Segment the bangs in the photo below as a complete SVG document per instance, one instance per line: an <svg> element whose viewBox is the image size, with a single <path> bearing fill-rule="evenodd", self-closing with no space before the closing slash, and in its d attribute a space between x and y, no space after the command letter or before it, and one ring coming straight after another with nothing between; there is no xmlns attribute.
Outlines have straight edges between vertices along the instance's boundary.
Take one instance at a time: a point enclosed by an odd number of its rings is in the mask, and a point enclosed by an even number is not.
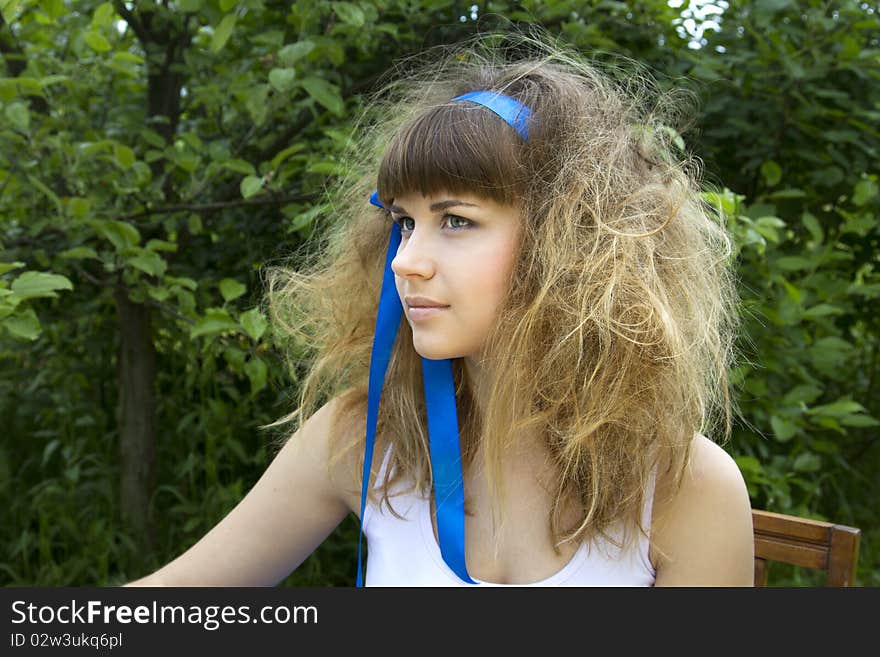
<svg viewBox="0 0 880 657"><path fill-rule="evenodd" d="M379 167L377 185L380 200L387 207L399 196L413 192L431 196L439 192L476 194L509 205L522 196L523 186L522 160L525 143L513 128L488 108L468 102L453 102L432 108L398 131L386 150Z"/></svg>

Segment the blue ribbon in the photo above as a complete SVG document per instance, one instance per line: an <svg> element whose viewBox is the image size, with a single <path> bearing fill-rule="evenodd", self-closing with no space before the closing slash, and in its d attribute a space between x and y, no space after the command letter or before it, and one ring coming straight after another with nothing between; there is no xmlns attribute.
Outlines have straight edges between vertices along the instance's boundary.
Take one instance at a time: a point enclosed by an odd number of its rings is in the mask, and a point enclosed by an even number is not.
<svg viewBox="0 0 880 657"><path fill-rule="evenodd" d="M461 461L452 361L448 359L433 360L422 357L423 382L426 400L430 452L440 548L444 560L458 577L469 584L479 584L470 578L466 566L464 534L464 500ZM402 307L396 288L391 264L401 240L400 226L393 222L386 260L372 351L368 387L368 404L360 519L364 518L375 439L375 435L381 392L402 315ZM359 529L357 587L363 587L362 549L363 521ZM370 198L371 203L383 208L375 191Z"/></svg>
<svg viewBox="0 0 880 657"><path fill-rule="evenodd" d="M474 91L453 98L452 101L468 101L485 106L503 119L517 131L524 140L528 140L528 127L527 122L531 114L530 109L518 101L511 97L496 92L486 91Z"/></svg>
<svg viewBox="0 0 880 657"><path fill-rule="evenodd" d="M358 547L358 562L357 587L363 587L362 566L362 552L363 518L366 504L380 398L386 372L403 311L396 289L391 264L401 240L400 227L393 222L386 260L371 356L368 386L368 397L367 420L360 519L361 517Z"/></svg>
<svg viewBox="0 0 880 657"><path fill-rule="evenodd" d="M463 479L452 363L450 359L433 360L421 357L427 414L430 454L440 550L444 561L459 578L469 584L480 584L469 576L466 565L464 524L465 526ZM367 418L358 546L357 588L363 586L362 550L363 534L363 520L368 493L380 397L394 342L399 328L403 310L396 288L391 264L401 241L400 226L393 221L387 252L369 371ZM515 128L523 139L528 139L527 121L531 113L527 107L510 97L496 92L475 91L451 99L477 103L490 109ZM385 210L376 190L370 195L370 203Z"/></svg>

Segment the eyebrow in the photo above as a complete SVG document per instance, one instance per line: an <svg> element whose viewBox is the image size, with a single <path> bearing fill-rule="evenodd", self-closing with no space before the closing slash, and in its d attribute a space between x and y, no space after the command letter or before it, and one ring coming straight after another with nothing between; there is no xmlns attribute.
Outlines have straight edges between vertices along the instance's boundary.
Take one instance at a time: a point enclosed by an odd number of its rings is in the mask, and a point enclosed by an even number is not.
<svg viewBox="0 0 880 657"><path fill-rule="evenodd" d="M455 199L449 199L431 204L429 208L432 213L436 213L451 207L458 206L465 206L478 207L476 204ZM404 208L391 204L388 209L389 211L401 214L409 214Z"/></svg>

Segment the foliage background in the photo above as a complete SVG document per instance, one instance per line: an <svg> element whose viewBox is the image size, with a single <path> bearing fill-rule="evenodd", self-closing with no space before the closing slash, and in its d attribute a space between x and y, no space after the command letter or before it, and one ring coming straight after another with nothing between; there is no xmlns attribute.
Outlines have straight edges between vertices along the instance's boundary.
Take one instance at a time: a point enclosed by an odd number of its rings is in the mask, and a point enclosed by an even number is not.
<svg viewBox="0 0 880 657"><path fill-rule="evenodd" d="M741 348L746 357L733 375L742 416L728 445L747 479L754 507L853 524L863 530L857 584L880 585L880 449L878 445L878 295L880 63L878 3L772 0L705 3L588 1L466 2L447 0L269 1L193 0L128 2L0 0L0 427L0 583L27 586L114 585L142 576L183 552L234 507L268 465L275 437L257 428L288 411L297 386L296 372L287 371L261 310L261 267L291 255L331 218L320 195L343 171L339 159L364 95L395 59L510 24L536 23L599 59L629 56L648 65L663 88L688 88L699 103L680 127L681 146L705 162L706 195L735 233L745 326ZM349 586L355 582L357 525L351 517L281 586ZM781 567L771 570L771 584L816 585L815 574Z"/></svg>

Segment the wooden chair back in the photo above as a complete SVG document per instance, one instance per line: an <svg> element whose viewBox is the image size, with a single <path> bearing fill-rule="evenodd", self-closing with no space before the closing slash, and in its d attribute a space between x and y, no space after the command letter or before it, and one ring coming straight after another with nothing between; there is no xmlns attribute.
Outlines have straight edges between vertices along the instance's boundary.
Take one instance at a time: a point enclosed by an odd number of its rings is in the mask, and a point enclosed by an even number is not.
<svg viewBox="0 0 880 657"><path fill-rule="evenodd" d="M767 587L768 562L781 562L826 571L825 587L846 587L854 585L858 555L860 535L859 529L843 525L761 510L752 509L755 541L755 587Z"/></svg>

